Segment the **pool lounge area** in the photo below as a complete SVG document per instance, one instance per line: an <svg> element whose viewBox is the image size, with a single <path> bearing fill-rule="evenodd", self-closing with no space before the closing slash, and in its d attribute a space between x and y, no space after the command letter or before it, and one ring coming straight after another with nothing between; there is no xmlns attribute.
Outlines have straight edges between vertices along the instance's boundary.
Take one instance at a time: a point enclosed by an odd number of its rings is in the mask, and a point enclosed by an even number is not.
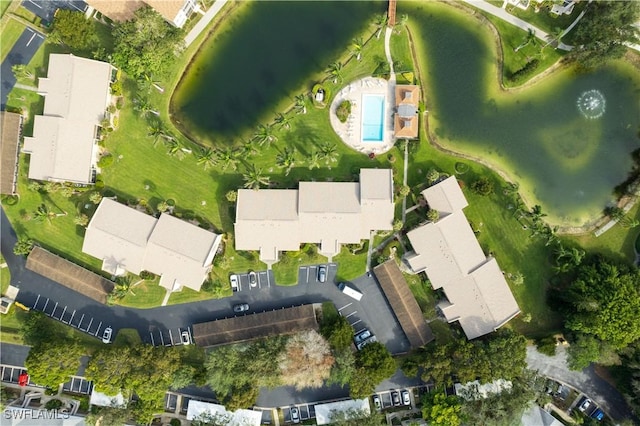
<svg viewBox="0 0 640 426"><path fill-rule="evenodd" d="M393 129L393 123L395 86L384 79L372 77L366 77L352 82L338 92L331 105L330 120L334 130L348 146L367 155L372 153L377 155L386 152L392 148L395 141ZM340 122L335 113L337 107L345 100L351 101L352 107L350 115L345 123Z"/></svg>

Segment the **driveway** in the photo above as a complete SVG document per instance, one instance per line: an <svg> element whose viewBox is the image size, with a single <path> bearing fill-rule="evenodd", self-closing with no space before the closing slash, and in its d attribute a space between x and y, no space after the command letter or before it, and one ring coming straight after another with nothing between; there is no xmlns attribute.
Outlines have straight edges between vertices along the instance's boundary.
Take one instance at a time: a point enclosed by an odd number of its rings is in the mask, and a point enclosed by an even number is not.
<svg viewBox="0 0 640 426"><path fill-rule="evenodd" d="M1 84L0 90L1 94L0 99L0 110L5 111L7 100L9 94L16 84L16 79L12 71L12 66L21 64L26 66L35 54L44 41L44 35L29 28L25 29L14 45L5 59L2 63L0 68Z"/></svg>
<svg viewBox="0 0 640 426"><path fill-rule="evenodd" d="M581 371L573 371L568 368L566 363L567 357L565 346L557 346L556 355L552 357L539 353L534 346L528 346L526 359L529 369L538 370L540 374L565 383L581 391L603 408L603 410L615 420L632 419L637 422L621 394L606 381L596 374L593 365Z"/></svg>
<svg viewBox="0 0 640 426"><path fill-rule="evenodd" d="M84 13L87 8L87 2L80 0L22 0L22 6L36 15L41 18L42 23L46 26L49 26L53 20L56 10L60 8L69 10L78 11Z"/></svg>

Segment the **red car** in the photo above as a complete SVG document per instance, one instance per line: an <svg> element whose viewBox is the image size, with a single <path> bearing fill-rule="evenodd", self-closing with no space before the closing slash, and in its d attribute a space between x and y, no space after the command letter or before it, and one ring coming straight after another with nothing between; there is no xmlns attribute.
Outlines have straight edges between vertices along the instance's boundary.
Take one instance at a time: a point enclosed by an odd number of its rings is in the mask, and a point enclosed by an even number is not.
<svg viewBox="0 0 640 426"><path fill-rule="evenodd" d="M29 375L25 372L24 372L20 374L18 378L18 382L19 386L25 386L28 384L29 380Z"/></svg>

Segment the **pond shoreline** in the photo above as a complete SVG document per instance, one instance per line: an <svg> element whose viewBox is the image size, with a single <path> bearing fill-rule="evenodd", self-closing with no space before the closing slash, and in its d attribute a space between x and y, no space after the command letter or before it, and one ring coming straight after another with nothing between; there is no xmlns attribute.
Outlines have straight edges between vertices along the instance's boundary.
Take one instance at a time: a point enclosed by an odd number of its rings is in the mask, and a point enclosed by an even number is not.
<svg viewBox="0 0 640 426"><path fill-rule="evenodd" d="M505 87L504 82L503 70L504 64L504 54L499 33L491 21L476 11L460 3L448 1L444 3L455 8L485 25L491 33L498 61L496 68L497 80L500 91L504 93L516 93L535 86L548 77L558 72L571 68L571 64L566 64L561 59L540 73L518 86L514 87ZM513 183L512 174L493 162L480 157L445 147L438 139L436 135L430 131L429 115L427 110L422 119L424 126L426 138L433 147L448 155L469 160L482 165L490 169L500 176L500 178L509 183ZM601 214L578 226L548 221L552 225L558 225L558 234L569 235L578 235L591 233L604 226L609 222L608 216ZM421 88L423 99L427 99L424 87L425 83L421 77L419 56L416 50L412 30L407 26L416 75L422 84ZM628 196L618 200L618 206L627 209L634 205L638 197ZM521 191L520 196L526 207L530 209L534 204ZM636 68L640 68L639 61L632 61L626 56L624 62L628 62Z"/></svg>

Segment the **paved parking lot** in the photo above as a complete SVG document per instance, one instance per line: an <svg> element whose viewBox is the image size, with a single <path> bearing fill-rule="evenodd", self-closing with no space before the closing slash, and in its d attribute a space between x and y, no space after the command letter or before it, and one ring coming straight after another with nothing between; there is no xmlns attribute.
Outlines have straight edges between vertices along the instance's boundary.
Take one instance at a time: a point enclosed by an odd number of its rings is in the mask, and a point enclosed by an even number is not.
<svg viewBox="0 0 640 426"><path fill-rule="evenodd" d="M188 327L181 327L183 328L169 329L154 328L149 331L150 343L154 346L176 346L190 344L194 343L191 329ZM189 343L183 343L182 338L182 334L185 330L189 335Z"/></svg>
<svg viewBox="0 0 640 426"><path fill-rule="evenodd" d="M267 271L256 271L257 283L255 287L251 287L249 280L249 273L237 274L239 281L239 285L238 292L247 291L251 291L269 288L273 285L275 285L275 280L272 269Z"/></svg>
<svg viewBox="0 0 640 426"><path fill-rule="evenodd" d="M102 321L94 320L93 316L83 313L79 313L74 309L68 309L67 305L60 304L60 303L45 297L38 295L31 309L42 312L48 316L63 323L71 326L94 337L103 338L99 333L103 332L108 325L103 323ZM115 329L112 335L112 341L115 337Z"/></svg>
<svg viewBox="0 0 640 426"><path fill-rule="evenodd" d="M84 13L88 5L83 0L23 0L22 6L36 15L41 18L42 22L46 25L50 24L53 20L55 13L58 8L82 12Z"/></svg>
<svg viewBox="0 0 640 426"><path fill-rule="evenodd" d="M327 263L329 264L312 265L306 266L302 266L299 268L298 281L298 285L313 284L335 284L335 277L337 270L337 264L333 263ZM325 283L321 283L318 279L318 270L320 266L327 266L327 277Z"/></svg>
<svg viewBox="0 0 640 426"><path fill-rule="evenodd" d="M316 417L315 410L315 406L311 404L302 404L298 405L293 405L289 407L283 407L282 410L285 423L293 423L291 419L291 408L294 406L298 408L300 420L303 421L315 418Z"/></svg>
<svg viewBox="0 0 640 426"><path fill-rule="evenodd" d="M21 64L25 65L29 63L45 39L44 35L29 28L25 29L13 46L1 65L0 72L1 83L0 92L0 109L5 110L6 105L9 94L16 84L16 79L12 71L12 66Z"/></svg>

